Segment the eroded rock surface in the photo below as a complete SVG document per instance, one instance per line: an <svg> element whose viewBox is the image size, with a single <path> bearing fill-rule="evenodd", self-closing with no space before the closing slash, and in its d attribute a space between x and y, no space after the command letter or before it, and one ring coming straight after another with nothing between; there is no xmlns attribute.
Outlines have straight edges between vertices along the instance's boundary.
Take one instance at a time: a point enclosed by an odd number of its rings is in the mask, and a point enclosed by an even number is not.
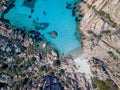
<svg viewBox="0 0 120 90"><path fill-rule="evenodd" d="M120 88L120 1L118 0L83 0L85 1L79 4L80 8L80 14L84 15L83 16L82 20L79 25L79 28L82 34L83 41L82 42L83 48L85 53L87 53L90 58L89 62L91 67L91 71L92 71L94 77L97 77L102 80L110 79L113 80L116 85Z"/></svg>

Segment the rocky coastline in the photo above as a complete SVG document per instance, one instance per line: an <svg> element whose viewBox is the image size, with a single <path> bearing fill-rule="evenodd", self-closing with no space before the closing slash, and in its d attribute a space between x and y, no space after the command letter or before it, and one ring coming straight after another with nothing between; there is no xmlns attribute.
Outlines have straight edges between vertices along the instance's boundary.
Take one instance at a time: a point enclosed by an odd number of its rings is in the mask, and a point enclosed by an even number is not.
<svg viewBox="0 0 120 90"><path fill-rule="evenodd" d="M0 22L0 40L1 38L0 45L0 89L6 90L26 90L24 89L33 90L39 90L41 86L42 84L43 86L42 80L41 82L43 76L50 75L54 74L59 80L61 84L64 88L64 90L119 90L120 86L120 79L119 81L120 73L120 40L120 16L120 10L119 12L120 1L118 0L84 0L84 1L77 4L79 9L76 9L80 11L76 14L79 16L76 20L79 24L78 28L79 28L82 40L82 46L83 52L87 57L88 61L91 71L92 74L91 79L91 84L86 78L85 73L78 72L78 68L75 63L74 59L70 56L68 57L64 57L64 58L60 56L58 51L53 48L41 37L43 36L39 37L40 33L31 30L30 32L25 32L25 30L23 30L11 27L10 25L3 22ZM82 15L82 19L80 23L79 22L79 17L81 17ZM2 0L2 3L8 1L6 0ZM70 5L68 4L67 8L70 9ZM113 7L110 6L112 5ZM74 11L73 14L74 16ZM42 47L43 49L40 48ZM92 87L91 85L92 82Z"/></svg>
<svg viewBox="0 0 120 90"><path fill-rule="evenodd" d="M58 77L62 86L64 87L64 90L68 90L77 89L87 90L87 88L91 88L90 84L85 77L85 76L83 73L77 72L77 69L73 63L74 63L73 59L72 57L68 57L64 58L59 57L59 53L56 50L52 49L48 49L47 51L43 51L36 49L34 39L28 35L27 34L24 30L22 30L8 26L6 27L4 23L0 22L0 39L1 37L0 46L0 70L0 81L1 89L24 89L22 90L27 89L32 90L36 88L37 89L39 89L41 85L42 85L40 80L41 80L43 76L47 75L51 75L51 73L55 73L53 74ZM36 33L32 33L33 37L34 35Z"/></svg>

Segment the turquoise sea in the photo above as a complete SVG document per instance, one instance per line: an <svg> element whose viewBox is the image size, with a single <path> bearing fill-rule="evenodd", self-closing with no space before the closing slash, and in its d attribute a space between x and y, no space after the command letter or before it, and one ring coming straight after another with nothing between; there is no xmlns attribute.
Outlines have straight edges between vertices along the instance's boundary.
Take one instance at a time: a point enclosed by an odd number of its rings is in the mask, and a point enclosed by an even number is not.
<svg viewBox="0 0 120 90"><path fill-rule="evenodd" d="M75 18L72 14L72 10L70 9L72 6L73 8L76 3L76 2L80 2L80 0L16 0L14 4L15 4L15 7L11 8L8 13L5 14L4 18L10 20L11 25L12 25L19 28L24 28L24 29L29 31L30 30L34 30L38 31L42 34L44 35L44 36L47 40L55 45L59 51L65 55L67 55L78 48L80 49L81 45L80 42L82 41L75 35L78 33L77 26L77 21L76 23ZM57 35L56 37L52 37L49 33L53 31L55 31ZM39 27L39 25L44 26L44 29ZM66 8L67 4L69 7L69 9Z"/></svg>

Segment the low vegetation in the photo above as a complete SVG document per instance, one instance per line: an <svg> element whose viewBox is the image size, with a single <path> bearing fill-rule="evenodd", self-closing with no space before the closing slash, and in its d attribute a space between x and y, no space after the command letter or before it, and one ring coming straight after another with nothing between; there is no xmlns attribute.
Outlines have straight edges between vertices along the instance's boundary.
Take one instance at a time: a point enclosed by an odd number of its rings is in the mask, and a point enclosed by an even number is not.
<svg viewBox="0 0 120 90"><path fill-rule="evenodd" d="M108 51L108 54L115 60L119 58L111 51Z"/></svg>
<svg viewBox="0 0 120 90"><path fill-rule="evenodd" d="M114 83L114 82L108 79L108 80L103 81L96 78L94 78L92 79L92 83L93 89L99 88L97 89L102 90L118 90L118 88Z"/></svg>
<svg viewBox="0 0 120 90"><path fill-rule="evenodd" d="M117 25L111 18L109 14L103 11L98 11L99 14L104 17L108 20L109 20L112 27L116 27Z"/></svg>
<svg viewBox="0 0 120 90"><path fill-rule="evenodd" d="M111 33L111 31L109 30L106 30L102 31L102 34L106 34L106 35Z"/></svg>
<svg viewBox="0 0 120 90"><path fill-rule="evenodd" d="M102 36L103 35L98 35L93 32L94 31L88 30L88 33L94 36L94 37L101 38Z"/></svg>

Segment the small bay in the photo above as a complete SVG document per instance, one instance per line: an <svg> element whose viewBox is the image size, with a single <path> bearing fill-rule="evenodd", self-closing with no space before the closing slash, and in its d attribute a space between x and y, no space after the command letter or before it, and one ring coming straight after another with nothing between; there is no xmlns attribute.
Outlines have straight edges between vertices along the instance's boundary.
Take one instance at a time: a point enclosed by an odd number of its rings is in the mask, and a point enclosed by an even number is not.
<svg viewBox="0 0 120 90"><path fill-rule="evenodd" d="M58 49L61 54L68 55L73 51L77 49L78 47L80 50L81 46L81 39L78 38L76 33L78 33L77 27L77 23L75 19L77 17L73 15L73 8L75 8L75 4L81 1L79 0L16 0L14 4L16 6L9 10L9 12L4 15L4 18L9 20L11 25L20 28L22 28L28 31L33 30L40 32L50 43L54 44L57 49Z"/></svg>

